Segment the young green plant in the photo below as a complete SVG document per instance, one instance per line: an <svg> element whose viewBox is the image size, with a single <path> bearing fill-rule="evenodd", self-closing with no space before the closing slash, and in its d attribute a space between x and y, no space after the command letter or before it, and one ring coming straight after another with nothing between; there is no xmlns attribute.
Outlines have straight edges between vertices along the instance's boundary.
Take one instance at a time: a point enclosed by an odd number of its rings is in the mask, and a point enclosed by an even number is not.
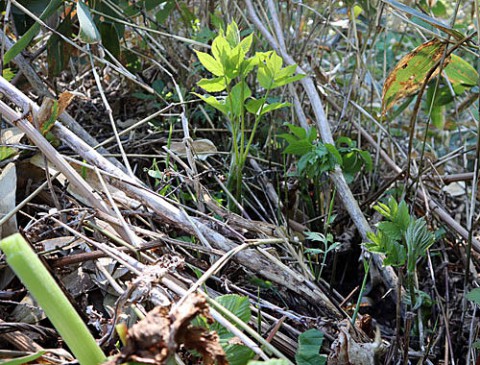
<svg viewBox="0 0 480 365"><path fill-rule="evenodd" d="M387 204L379 203L374 207L386 220L378 223L376 233L371 232L367 234L370 242L365 244L366 249L371 252L384 254L385 258L382 264L397 267L406 267L406 280L410 297L410 303L413 309L416 309L417 288L415 286L415 279L417 260L426 255L428 249L432 246L435 241L435 235L429 231L426 222L423 218L417 219L410 215L406 204L403 200L399 205L394 198L390 198Z"/></svg>
<svg viewBox="0 0 480 365"><path fill-rule="evenodd" d="M258 127L262 119L266 114L289 105L288 103L276 102L269 104L267 100L272 90L288 84L304 77L304 75L295 75L296 65L283 67L283 59L273 51L263 52L257 52L251 57L247 56L251 48L253 39L253 33L242 39L237 24L233 21L227 28L226 32L220 30L218 36L213 40L211 54L195 51L200 62L214 77L201 80L196 84L208 93L217 93L217 96L194 93L206 103L221 112L228 119L231 135L231 159L227 183L227 187L233 194L237 200L241 200L242 182L242 173ZM247 77L256 71L256 82L264 91L263 96L255 98L247 82ZM253 123L250 134L247 136L247 112L253 116Z"/></svg>

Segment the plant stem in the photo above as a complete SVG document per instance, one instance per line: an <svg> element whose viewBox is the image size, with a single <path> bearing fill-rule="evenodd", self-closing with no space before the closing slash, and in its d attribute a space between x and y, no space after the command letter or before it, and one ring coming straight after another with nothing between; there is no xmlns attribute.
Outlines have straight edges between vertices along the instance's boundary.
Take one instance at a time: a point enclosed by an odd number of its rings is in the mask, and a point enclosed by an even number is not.
<svg viewBox="0 0 480 365"><path fill-rule="evenodd" d="M364 267L365 274L364 272L364 277L362 283L354 312L351 321L352 325L354 326L361 304L362 299L364 294L367 282L367 280L370 268L371 258L367 261L364 257L363 261Z"/></svg>
<svg viewBox="0 0 480 365"><path fill-rule="evenodd" d="M0 248L5 253L7 262L12 269L35 299L43 310L62 338L68 346L81 365L96 365L101 363L106 360L105 356L86 326L44 265L30 246L20 234L16 233L0 241Z"/></svg>

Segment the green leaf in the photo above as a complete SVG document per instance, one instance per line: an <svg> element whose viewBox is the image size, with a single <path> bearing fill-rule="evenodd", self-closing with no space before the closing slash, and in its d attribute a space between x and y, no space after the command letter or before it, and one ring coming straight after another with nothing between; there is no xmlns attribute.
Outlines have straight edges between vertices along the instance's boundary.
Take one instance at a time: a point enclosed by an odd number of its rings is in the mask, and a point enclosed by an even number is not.
<svg viewBox="0 0 480 365"><path fill-rule="evenodd" d="M286 124L292 134L296 136L297 138L302 139L306 139L307 137L307 132L303 127L288 123Z"/></svg>
<svg viewBox="0 0 480 365"><path fill-rule="evenodd" d="M335 160L331 162L341 165L342 165L343 161L342 157L335 146L331 144L327 143L324 144L330 154L334 159Z"/></svg>
<svg viewBox="0 0 480 365"><path fill-rule="evenodd" d="M316 255L323 254L326 252L322 249L309 248L303 251L305 252L303 253L307 254Z"/></svg>
<svg viewBox="0 0 480 365"><path fill-rule="evenodd" d="M3 365L21 365L26 364L32 362L36 360L45 354L46 352L45 350L41 350L37 352L26 356L19 357L12 359L8 360L2 360L1 363Z"/></svg>
<svg viewBox="0 0 480 365"><path fill-rule="evenodd" d="M298 345L298 349L295 358L297 365L322 365L326 363L327 357L319 354L323 341L324 337L323 333L315 329L311 329L299 335Z"/></svg>
<svg viewBox="0 0 480 365"><path fill-rule="evenodd" d="M112 55L118 59L120 58L121 54L120 38L116 28L114 24L107 22L103 21L99 23L100 38L104 46Z"/></svg>
<svg viewBox="0 0 480 365"><path fill-rule="evenodd" d="M77 5L77 14L79 22L80 29L79 36L80 40L84 42L89 44L93 44L97 43L101 41L101 37L99 32L95 24L91 15L89 7L81 0L78 0Z"/></svg>
<svg viewBox="0 0 480 365"><path fill-rule="evenodd" d="M400 241L402 239L404 232L398 225L392 222L386 221L382 221L384 222L379 222L377 225L377 229L381 231L385 235L389 237L394 240Z"/></svg>
<svg viewBox="0 0 480 365"><path fill-rule="evenodd" d="M228 115L229 109L230 108L226 106L225 101L220 102L213 96L206 96L196 93L192 93L201 99L209 105L215 108L223 113L223 114Z"/></svg>
<svg viewBox="0 0 480 365"><path fill-rule="evenodd" d="M165 22L175 6L175 1L173 0L169 0L165 1L162 1L160 5L160 9L155 15L156 20L159 24L163 24Z"/></svg>
<svg viewBox="0 0 480 365"><path fill-rule="evenodd" d="M405 234L405 239L407 246L408 259L407 262L407 270L409 273L413 273L415 269L416 263L418 259L426 255L427 250L432 246L435 241L435 237L433 233L429 231L425 220L423 218L412 221L408 227Z"/></svg>
<svg viewBox="0 0 480 365"><path fill-rule="evenodd" d="M48 74L50 80L59 75L67 66L70 59L71 53L73 46L66 42L56 33L52 33L47 42L47 52ZM57 28L57 32L67 37L70 37L72 33L72 28L71 17L66 17Z"/></svg>
<svg viewBox="0 0 480 365"><path fill-rule="evenodd" d="M28 45L39 32L40 30L40 23L35 23L4 55L4 64L8 63L16 56L25 49ZM42 13L39 18L44 21L45 21L58 10L63 3L63 0L51 0L48 5Z"/></svg>
<svg viewBox="0 0 480 365"><path fill-rule="evenodd" d="M306 140L296 140L298 141L294 141L290 142L283 152L283 153L295 155L302 156L309 152L313 151L314 147L311 143Z"/></svg>
<svg viewBox="0 0 480 365"><path fill-rule="evenodd" d="M225 38L232 48L236 47L240 42L240 32L237 25L235 21L232 21L227 27Z"/></svg>
<svg viewBox="0 0 480 365"><path fill-rule="evenodd" d="M471 64L460 57L455 55L451 55L451 59L449 63L445 68L444 71L452 85L457 95L458 95L464 92L466 88L470 88L474 86L478 85L479 80L479 76L475 68Z"/></svg>
<svg viewBox="0 0 480 365"><path fill-rule="evenodd" d="M208 92L219 92L225 90L227 85L226 86L225 77L216 77L218 78L208 79L201 79L198 83L197 81L197 85L203 89Z"/></svg>
<svg viewBox="0 0 480 365"><path fill-rule="evenodd" d="M215 299L217 302L227 309L241 320L246 323L250 320L251 314L250 303L248 297L238 295L234 294L228 294L219 297ZM220 338L231 338L233 335L225 328L216 322L211 325L210 329L217 332Z"/></svg>
<svg viewBox="0 0 480 365"><path fill-rule="evenodd" d="M257 115L262 107L265 103L265 99L264 98L256 99L252 98L246 102L245 107L248 112L253 114Z"/></svg>
<svg viewBox="0 0 480 365"><path fill-rule="evenodd" d="M0 161L3 161L9 158L17 153L17 150L14 148L6 146L0 146Z"/></svg>
<svg viewBox="0 0 480 365"><path fill-rule="evenodd" d="M382 113L385 114L398 100L414 94L419 90L426 79L427 75L437 62L442 58L446 44L436 39L425 43L416 48L401 59L387 77L384 84L382 95ZM439 73L438 67L429 78L432 79ZM445 59L445 65L448 64L449 59Z"/></svg>
<svg viewBox="0 0 480 365"><path fill-rule="evenodd" d="M230 112L235 116L241 116L245 100L251 96L251 91L245 81L241 81L234 86L227 97L225 104L229 107L234 108Z"/></svg>
<svg viewBox="0 0 480 365"><path fill-rule="evenodd" d="M223 349L226 354L229 365L244 365L255 356L255 353L249 348L247 346L235 344L231 344L220 341Z"/></svg>
<svg viewBox="0 0 480 365"><path fill-rule="evenodd" d="M198 51L194 50L199 60L204 67L210 72L217 77L224 76L225 74L223 67L219 60L214 58L208 54L203 52Z"/></svg>
<svg viewBox="0 0 480 365"><path fill-rule="evenodd" d="M12 68L4 68L2 72L2 75L4 79L8 82L9 82L14 78L15 74L11 69Z"/></svg>
<svg viewBox="0 0 480 365"><path fill-rule="evenodd" d="M309 231L304 233L305 237L311 240L319 242L324 242L328 241L323 233Z"/></svg>
<svg viewBox="0 0 480 365"><path fill-rule="evenodd" d="M402 200L398 206L398 208L394 210L394 215L392 221L398 225L403 232L405 232L409 226L412 220L411 216L410 216L408 207L404 200ZM391 198L389 198L395 202L395 205L391 205L397 207L395 199Z"/></svg>
<svg viewBox="0 0 480 365"><path fill-rule="evenodd" d="M290 106L291 104L287 102L276 102L274 103L265 105L261 112L261 115L263 115L270 112L286 107Z"/></svg>
<svg viewBox="0 0 480 365"><path fill-rule="evenodd" d="M407 14L412 17L417 18L448 34L455 38L457 40L462 40L465 36L460 32L454 29L448 25L438 20L424 14L419 11L408 6L398 2L394 0L383 0L384 2L401 11Z"/></svg>
<svg viewBox="0 0 480 365"><path fill-rule="evenodd" d="M475 304L480 305L480 288L475 288L466 294L466 298L469 300L474 302Z"/></svg>

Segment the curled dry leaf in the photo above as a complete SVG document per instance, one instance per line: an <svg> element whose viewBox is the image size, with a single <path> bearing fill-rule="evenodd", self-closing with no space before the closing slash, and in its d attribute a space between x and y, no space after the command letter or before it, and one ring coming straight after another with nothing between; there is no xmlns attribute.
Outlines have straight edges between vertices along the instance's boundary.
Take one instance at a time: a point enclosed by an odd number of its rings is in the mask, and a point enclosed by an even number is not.
<svg viewBox="0 0 480 365"><path fill-rule="evenodd" d="M68 91L64 91L59 95L58 102L59 106L58 111L58 115L61 115L66 109L74 98L75 96L76 95Z"/></svg>
<svg viewBox="0 0 480 365"><path fill-rule="evenodd" d="M386 78L382 94L382 113L386 114L391 107L399 100L415 93L421 88L427 77L430 71L442 57L446 48L446 44L436 39L425 43L416 48L405 56L399 62ZM430 75L429 80L438 75L439 67ZM444 67L450 62L450 57L446 57Z"/></svg>
<svg viewBox="0 0 480 365"><path fill-rule="evenodd" d="M331 344L331 352L328 358L328 365L343 365L347 364L352 365L373 365L377 363L377 359L381 358L386 352L386 345L382 342L379 330L376 332L374 342L370 342L364 343L357 339L354 333L350 333L352 329L348 322L344 322L345 326L341 326L337 339Z"/></svg>
<svg viewBox="0 0 480 365"><path fill-rule="evenodd" d="M220 365L228 364L225 354L219 342L218 334L211 332L207 332L206 328L192 326L190 322L198 315L204 315L209 321L213 321L209 313L209 309L205 297L198 294L191 295L181 304L170 309L166 307L157 307L150 311L145 318L130 328L127 334L127 343L119 355L110 360L107 365L119 364L130 361L148 364L165 364L169 357L174 355L181 344L190 349L195 349L203 358L203 363L207 365L216 363Z"/></svg>

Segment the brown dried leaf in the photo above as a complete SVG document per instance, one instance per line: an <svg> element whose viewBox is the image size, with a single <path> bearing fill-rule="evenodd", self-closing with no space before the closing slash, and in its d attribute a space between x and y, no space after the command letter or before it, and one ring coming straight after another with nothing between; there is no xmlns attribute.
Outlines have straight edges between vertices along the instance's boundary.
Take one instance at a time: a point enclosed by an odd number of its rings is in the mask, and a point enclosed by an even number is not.
<svg viewBox="0 0 480 365"><path fill-rule="evenodd" d="M61 93L58 100L58 115L60 116L65 110L69 105L75 96L74 94L69 92L70 91L65 91Z"/></svg>
<svg viewBox="0 0 480 365"><path fill-rule="evenodd" d="M170 310L166 307L157 307L150 311L145 318L134 325L127 333L127 344L122 350L120 355L106 363L107 365L120 364L127 361L134 361L149 364L164 364L169 357L174 355L181 344L187 348L194 349L202 355L204 364L212 364L227 365L226 356L219 342L218 336L215 332L209 333L204 328L191 326L190 321L198 315L202 315L211 320L207 303L205 297L198 294L189 296L179 305Z"/></svg>

